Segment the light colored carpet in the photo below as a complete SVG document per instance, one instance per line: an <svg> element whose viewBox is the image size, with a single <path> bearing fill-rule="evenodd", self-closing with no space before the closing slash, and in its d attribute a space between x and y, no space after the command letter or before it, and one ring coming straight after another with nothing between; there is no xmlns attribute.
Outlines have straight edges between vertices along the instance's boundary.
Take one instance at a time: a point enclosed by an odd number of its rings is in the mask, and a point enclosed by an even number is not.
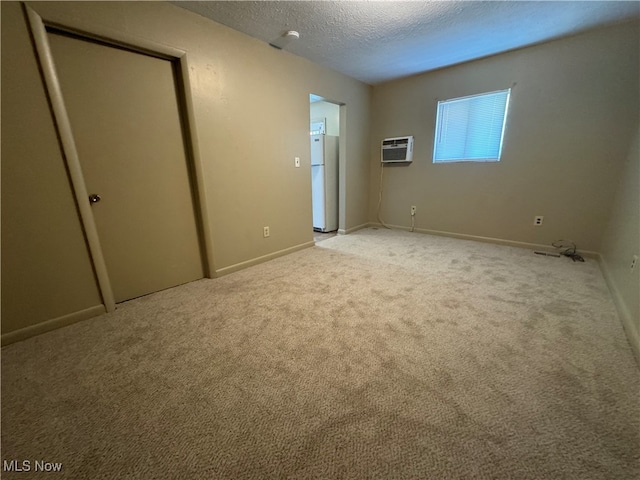
<svg viewBox="0 0 640 480"><path fill-rule="evenodd" d="M62 474L3 474L3 478L290 479L637 479L640 475L640 376L597 263L536 256L527 250L405 232L370 229L321 241L317 246L214 280L202 280L125 303L116 312L2 348L2 459L63 462Z"/></svg>

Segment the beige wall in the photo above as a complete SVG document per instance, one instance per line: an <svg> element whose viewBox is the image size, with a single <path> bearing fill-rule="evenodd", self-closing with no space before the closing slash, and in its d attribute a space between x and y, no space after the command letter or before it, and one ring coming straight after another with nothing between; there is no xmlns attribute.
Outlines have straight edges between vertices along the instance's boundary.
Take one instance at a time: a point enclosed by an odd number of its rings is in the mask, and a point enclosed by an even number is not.
<svg viewBox="0 0 640 480"><path fill-rule="evenodd" d="M344 179L344 224L347 229L367 222L369 167L369 112L371 87L261 42L167 3L147 2L39 2L29 3L45 19L91 32L93 28L106 29L188 51L196 128L202 160L216 270L225 272L312 242L311 197L308 130L309 124L309 93L315 93L346 104ZM2 328L4 333L54 319L101 303L81 228L23 13L17 3L2 2ZM271 237L264 240L261 227L270 225ZM294 168L294 156L302 157L302 168Z"/></svg>
<svg viewBox="0 0 640 480"><path fill-rule="evenodd" d="M601 252L603 267L620 315L637 358L640 363L640 263L632 271L630 267L634 255L640 256L640 128L639 128L628 154L627 159L614 200L614 207L611 214L609 223L604 233L603 246Z"/></svg>
<svg viewBox="0 0 640 480"><path fill-rule="evenodd" d="M372 109L370 220L376 221L380 169L379 156L380 142L384 137L415 135L414 161L410 166L385 167L382 218L388 224L410 226L410 205L417 205L416 228L545 245L557 239L572 239L581 250L599 251L619 176L631 138L639 106L638 23L601 30L375 86ZM498 163L480 163L432 164L433 137L437 101L512 87L502 160ZM535 215L544 215L544 226L534 228L533 221Z"/></svg>

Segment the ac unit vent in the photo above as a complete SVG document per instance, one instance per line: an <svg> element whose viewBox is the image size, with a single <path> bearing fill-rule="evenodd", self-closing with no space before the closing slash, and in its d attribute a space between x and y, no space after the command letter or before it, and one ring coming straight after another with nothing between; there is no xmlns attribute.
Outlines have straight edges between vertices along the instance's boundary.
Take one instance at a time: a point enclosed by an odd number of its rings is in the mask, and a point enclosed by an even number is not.
<svg viewBox="0 0 640 480"><path fill-rule="evenodd" d="M407 163L412 161L413 141L413 136L401 137L387 138L382 141L381 160L384 163Z"/></svg>
<svg viewBox="0 0 640 480"><path fill-rule="evenodd" d="M383 141L383 145L386 146L405 146L409 143L409 139L406 137L402 137L404 138L394 139L388 139Z"/></svg>

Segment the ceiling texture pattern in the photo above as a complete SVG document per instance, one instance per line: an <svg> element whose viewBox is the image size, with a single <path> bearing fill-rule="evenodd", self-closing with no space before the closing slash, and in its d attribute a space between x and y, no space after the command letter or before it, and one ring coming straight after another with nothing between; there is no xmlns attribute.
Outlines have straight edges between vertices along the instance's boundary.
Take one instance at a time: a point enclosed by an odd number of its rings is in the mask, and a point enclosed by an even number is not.
<svg viewBox="0 0 640 480"><path fill-rule="evenodd" d="M424 1L344 1L178 1L172 3L268 43L274 42L288 30L298 31L301 38L286 45L285 50L370 84L376 84L417 73L433 70L613 24L640 18L640 1L460 1L456 0Z"/></svg>

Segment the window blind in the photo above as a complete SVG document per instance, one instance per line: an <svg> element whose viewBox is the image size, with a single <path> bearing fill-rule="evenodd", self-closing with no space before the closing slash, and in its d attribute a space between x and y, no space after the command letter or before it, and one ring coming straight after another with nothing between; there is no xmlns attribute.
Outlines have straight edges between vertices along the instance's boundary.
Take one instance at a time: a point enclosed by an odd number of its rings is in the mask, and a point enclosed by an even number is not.
<svg viewBox="0 0 640 480"><path fill-rule="evenodd" d="M499 161L500 157L509 98L510 89L443 101L438 101L433 163L461 161Z"/></svg>

